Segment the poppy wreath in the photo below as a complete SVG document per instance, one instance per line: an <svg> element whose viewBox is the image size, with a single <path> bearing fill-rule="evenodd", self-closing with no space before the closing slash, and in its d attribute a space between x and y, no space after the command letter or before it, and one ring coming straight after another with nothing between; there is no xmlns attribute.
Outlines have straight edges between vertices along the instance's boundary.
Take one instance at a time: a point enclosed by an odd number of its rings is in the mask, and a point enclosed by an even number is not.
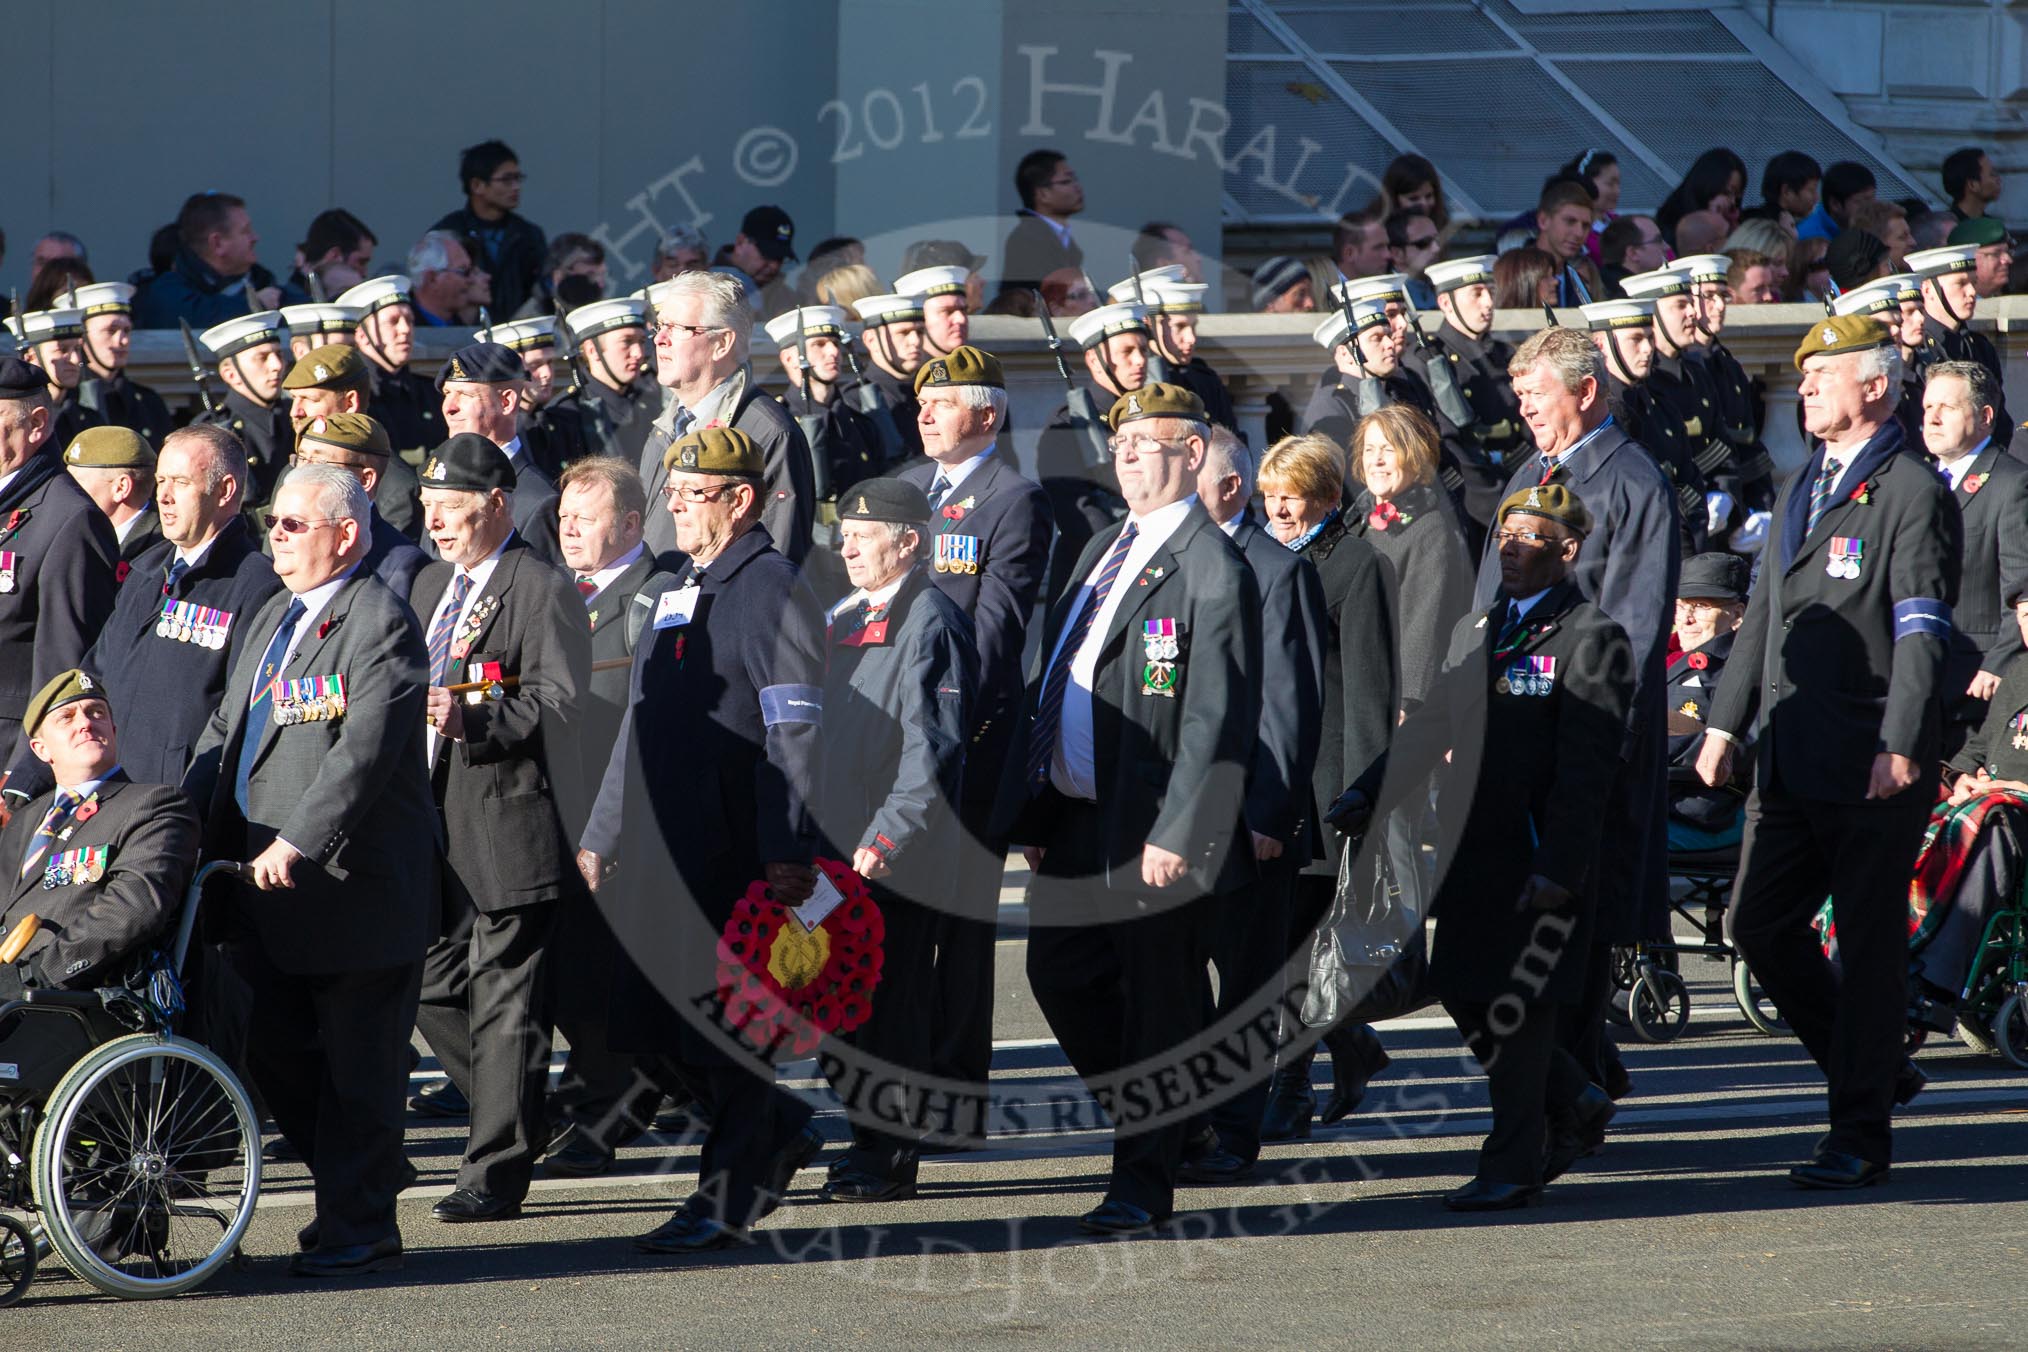
<svg viewBox="0 0 2028 1352"><path fill-rule="evenodd" d="M884 962L885 920L862 878L841 861L819 858L815 862L845 898L813 931L806 931L763 879L754 881L736 902L718 945L717 991L728 1025L763 1053L786 1047L797 1057L812 1053L825 1035L851 1032L866 1022Z"/></svg>

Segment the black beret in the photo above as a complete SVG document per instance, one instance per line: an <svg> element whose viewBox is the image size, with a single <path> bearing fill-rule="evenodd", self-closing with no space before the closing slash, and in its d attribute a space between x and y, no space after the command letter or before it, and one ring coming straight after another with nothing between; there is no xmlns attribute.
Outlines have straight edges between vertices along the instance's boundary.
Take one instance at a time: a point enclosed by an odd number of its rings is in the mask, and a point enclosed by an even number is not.
<svg viewBox="0 0 2028 1352"><path fill-rule="evenodd" d="M497 488L511 493L516 483L516 473L507 456L490 439L475 433L461 433L453 436L429 454L419 478L421 487L460 491L485 492Z"/></svg>
<svg viewBox="0 0 2028 1352"><path fill-rule="evenodd" d="M1889 253L1887 245L1872 233L1857 227L1848 227L1832 240L1824 256L1824 264L1841 290L1860 285L1868 280Z"/></svg>
<svg viewBox="0 0 2028 1352"><path fill-rule="evenodd" d="M1738 602L1746 600L1750 581L1750 566L1748 560L1736 554L1714 551L1695 555L1682 562L1677 590L1678 598Z"/></svg>
<svg viewBox="0 0 2028 1352"><path fill-rule="evenodd" d="M50 383L46 374L41 367L16 357L0 357L0 400L8 400L28 398L45 391Z"/></svg>
<svg viewBox="0 0 2028 1352"><path fill-rule="evenodd" d="M917 526L926 525L930 518L930 505L923 489L895 478L876 478L863 481L837 498L839 520L877 521Z"/></svg>
<svg viewBox="0 0 2028 1352"><path fill-rule="evenodd" d="M435 385L439 392L450 381L492 384L524 382L529 379L525 365L519 353L500 343L482 342L469 345L454 352L437 375Z"/></svg>

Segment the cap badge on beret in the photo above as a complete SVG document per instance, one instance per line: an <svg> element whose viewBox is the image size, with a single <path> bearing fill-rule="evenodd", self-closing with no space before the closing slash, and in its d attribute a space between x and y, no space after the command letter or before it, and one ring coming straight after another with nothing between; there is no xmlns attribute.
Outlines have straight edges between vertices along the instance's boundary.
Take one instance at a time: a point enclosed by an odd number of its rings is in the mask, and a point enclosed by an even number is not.
<svg viewBox="0 0 2028 1352"><path fill-rule="evenodd" d="M697 463L697 453L695 448L691 446L686 446L679 451L678 456L679 464L687 468L694 468Z"/></svg>
<svg viewBox="0 0 2028 1352"><path fill-rule="evenodd" d="M949 381L949 373L947 364L943 359L939 358L932 363L926 381L930 383L937 383Z"/></svg>
<svg viewBox="0 0 2028 1352"><path fill-rule="evenodd" d="M441 461L437 457L432 457L425 467L422 477L430 479L440 479L445 477Z"/></svg>
<svg viewBox="0 0 2028 1352"><path fill-rule="evenodd" d="M313 373L316 379L321 382L329 379L330 375L330 369L325 365L320 363L313 366Z"/></svg>
<svg viewBox="0 0 2028 1352"><path fill-rule="evenodd" d="M1137 396L1130 394L1128 398L1127 412L1134 415L1138 415L1142 413L1142 409Z"/></svg>
<svg viewBox="0 0 2028 1352"><path fill-rule="evenodd" d="M1834 344L1837 340L1837 335L1834 329L1827 327L1822 332L1821 341L1826 344Z"/></svg>
<svg viewBox="0 0 2028 1352"><path fill-rule="evenodd" d="M450 359L446 371L448 380L465 382L468 378L462 363L457 355L453 355Z"/></svg>
<svg viewBox="0 0 2028 1352"><path fill-rule="evenodd" d="M870 510L866 497L862 494L858 500L857 511L862 514L867 514Z"/></svg>
<svg viewBox="0 0 2028 1352"><path fill-rule="evenodd" d="M76 678L76 682L80 690L90 691L95 687L89 675L80 671Z"/></svg>
<svg viewBox="0 0 2028 1352"><path fill-rule="evenodd" d="M1537 509L1543 505L1540 494L1539 486L1530 486L1526 506Z"/></svg>
<svg viewBox="0 0 2028 1352"><path fill-rule="evenodd" d="M325 417L319 416L312 420L308 430L313 433L321 433L327 430L327 423ZM317 368L321 374L323 368Z"/></svg>

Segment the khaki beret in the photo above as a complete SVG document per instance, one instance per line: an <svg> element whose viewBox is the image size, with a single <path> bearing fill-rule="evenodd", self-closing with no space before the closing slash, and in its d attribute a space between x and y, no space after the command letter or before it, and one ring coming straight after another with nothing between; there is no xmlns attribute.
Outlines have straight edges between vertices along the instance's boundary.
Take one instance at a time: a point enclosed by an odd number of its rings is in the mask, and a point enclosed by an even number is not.
<svg viewBox="0 0 2028 1352"><path fill-rule="evenodd" d="M1005 381L1002 363L991 354L971 345L961 345L946 356L933 359L919 367L914 377L914 389L919 394L924 388L973 385L1004 389Z"/></svg>
<svg viewBox="0 0 2028 1352"><path fill-rule="evenodd" d="M1121 396L1112 406L1107 416L1108 425L1116 430L1128 422L1144 418L1165 417L1180 418L1202 423L1208 421L1204 402L1193 392L1177 384L1157 382Z"/></svg>
<svg viewBox="0 0 2028 1352"><path fill-rule="evenodd" d="M107 696L103 686L81 670L73 669L59 674L38 691L26 707L23 724L31 736L36 734L45 718L58 707L88 699L106 700Z"/></svg>
<svg viewBox="0 0 2028 1352"><path fill-rule="evenodd" d="M290 368L281 385L286 390L320 388L339 390L364 389L370 384L370 374L365 360L355 347L343 344L332 344L311 349Z"/></svg>
<svg viewBox="0 0 2028 1352"><path fill-rule="evenodd" d="M1813 323L1796 350L1793 361L1797 371L1803 370L1806 359L1815 355L1838 354L1862 351L1885 345L1891 339L1888 330L1868 316L1852 314L1828 316Z"/></svg>
<svg viewBox="0 0 2028 1352"><path fill-rule="evenodd" d="M128 428L116 426L98 426L80 432L70 443L62 456L65 466L113 469L154 469L156 453L145 438Z"/></svg>
<svg viewBox="0 0 2028 1352"><path fill-rule="evenodd" d="M680 473L734 475L758 479L764 476L764 458L760 449L748 434L735 428L707 427L691 431L677 440L663 453L664 469Z"/></svg>
<svg viewBox="0 0 2028 1352"><path fill-rule="evenodd" d="M1560 523L1581 537L1588 535L1592 527L1591 515L1577 494L1559 483L1522 488L1502 500L1496 519L1503 522L1509 514L1524 513Z"/></svg>
<svg viewBox="0 0 2028 1352"><path fill-rule="evenodd" d="M299 443L310 440L357 453L384 456L391 455L391 443L385 430L378 421L365 414L352 412L341 412L312 418L305 422L298 436Z"/></svg>

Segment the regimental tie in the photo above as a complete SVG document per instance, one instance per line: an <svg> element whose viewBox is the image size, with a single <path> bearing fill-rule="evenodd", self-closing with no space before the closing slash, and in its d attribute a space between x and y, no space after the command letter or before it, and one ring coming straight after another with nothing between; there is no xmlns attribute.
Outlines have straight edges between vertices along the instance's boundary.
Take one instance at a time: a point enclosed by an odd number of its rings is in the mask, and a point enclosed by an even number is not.
<svg viewBox="0 0 2028 1352"><path fill-rule="evenodd" d="M1137 534L1137 526L1129 521L1121 533L1061 645L1046 678L1031 732L1028 753L1028 777L1031 788L1038 789L1047 782L1050 764L1055 748L1072 665L1088 636L1120 572Z"/></svg>
<svg viewBox="0 0 2028 1352"><path fill-rule="evenodd" d="M292 597L282 616L279 626L264 654L246 720L235 777L235 799L243 815L249 814L249 786L251 769L272 711L272 696L296 629L307 610L300 598Z"/></svg>
<svg viewBox="0 0 2028 1352"><path fill-rule="evenodd" d="M1542 456L1542 468L1541 475L1538 481L1538 487L1548 485L1557 471L1562 458L1545 453Z"/></svg>
<svg viewBox="0 0 2028 1352"><path fill-rule="evenodd" d="M939 470L927 496L930 509L934 514L941 506L944 498L951 490L952 486L943 472Z"/></svg>
<svg viewBox="0 0 2028 1352"><path fill-rule="evenodd" d="M28 878L40 864L54 842L58 828L83 801L80 796L70 790L58 789L53 801L33 835L19 875L23 879Z"/></svg>
<svg viewBox="0 0 2028 1352"><path fill-rule="evenodd" d="M595 579L590 576L577 576L576 585L582 597L588 601L596 595L599 589Z"/></svg>
<svg viewBox="0 0 2028 1352"><path fill-rule="evenodd" d="M1810 495L1805 535L1811 532L1832 503L1833 491L1840 475L1840 468L1827 458L1813 482Z"/></svg>
<svg viewBox="0 0 2028 1352"><path fill-rule="evenodd" d="M430 685L440 687L446 684L453 635L462 616L472 585L471 574L461 571L455 576L447 605L432 627L428 639L428 648L430 663Z"/></svg>

